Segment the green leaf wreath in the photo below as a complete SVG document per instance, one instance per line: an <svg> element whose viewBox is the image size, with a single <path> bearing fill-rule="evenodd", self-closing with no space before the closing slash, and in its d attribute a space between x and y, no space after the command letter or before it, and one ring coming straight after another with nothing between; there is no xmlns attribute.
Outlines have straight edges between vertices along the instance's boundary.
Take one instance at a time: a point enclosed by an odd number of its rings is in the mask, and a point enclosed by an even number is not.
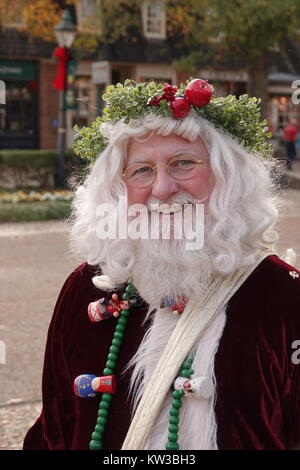
<svg viewBox="0 0 300 470"><path fill-rule="evenodd" d="M76 139L73 151L82 158L90 160L91 165L108 144L101 131L101 125L106 122L114 124L122 119L127 124L130 119L137 119L145 113L154 112L166 117L172 117L172 112L167 101L162 99L156 107L148 105L149 99L155 96L160 97L163 93L163 85L154 82L144 83L136 83L132 80L126 80L124 84L109 85L103 97L105 104L102 116L97 118L90 126L81 128L75 125ZM208 105L201 107L192 106L200 117L208 120L217 128L233 137L251 153L259 154L267 158L272 154L272 147L268 140L271 136L267 126L267 120L260 121L260 99L243 94L238 99L233 95L222 97L212 98ZM192 78L178 89L177 95L184 95L185 88Z"/></svg>

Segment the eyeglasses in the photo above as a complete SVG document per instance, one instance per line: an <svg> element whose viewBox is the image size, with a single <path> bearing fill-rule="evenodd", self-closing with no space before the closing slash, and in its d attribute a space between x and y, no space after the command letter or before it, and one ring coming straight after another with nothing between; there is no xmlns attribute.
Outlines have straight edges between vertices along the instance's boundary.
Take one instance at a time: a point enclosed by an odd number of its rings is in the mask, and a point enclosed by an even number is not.
<svg viewBox="0 0 300 470"><path fill-rule="evenodd" d="M127 183L138 188L143 188L152 185L155 181L157 174L157 169L159 166L163 166L167 167L168 174L176 180L183 181L193 178L198 171L201 164L205 164L206 161L192 157L193 156L185 156L173 157L167 164L155 165L149 162L138 162L130 164L124 171L123 176Z"/></svg>

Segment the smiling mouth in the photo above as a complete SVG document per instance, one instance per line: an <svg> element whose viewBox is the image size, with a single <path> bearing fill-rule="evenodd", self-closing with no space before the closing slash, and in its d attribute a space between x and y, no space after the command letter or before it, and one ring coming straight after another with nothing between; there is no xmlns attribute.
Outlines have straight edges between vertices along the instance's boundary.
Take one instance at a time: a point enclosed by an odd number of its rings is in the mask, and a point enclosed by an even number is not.
<svg viewBox="0 0 300 470"><path fill-rule="evenodd" d="M151 212L156 212L160 214L163 214L168 215L176 213L182 211L184 205L178 203L175 203L171 204L152 204L151 207Z"/></svg>

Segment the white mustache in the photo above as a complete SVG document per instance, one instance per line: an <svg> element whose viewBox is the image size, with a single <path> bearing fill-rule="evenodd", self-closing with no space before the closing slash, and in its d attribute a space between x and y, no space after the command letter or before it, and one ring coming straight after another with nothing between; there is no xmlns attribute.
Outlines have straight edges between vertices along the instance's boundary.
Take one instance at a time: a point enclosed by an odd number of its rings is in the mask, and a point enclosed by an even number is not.
<svg viewBox="0 0 300 470"><path fill-rule="evenodd" d="M149 211L156 212L164 214L169 214L178 212L183 210L184 206L191 204L196 204L200 203L200 201L188 194L182 194L173 199L166 202L162 203L158 200L156 198L150 197L147 203L147 207Z"/></svg>

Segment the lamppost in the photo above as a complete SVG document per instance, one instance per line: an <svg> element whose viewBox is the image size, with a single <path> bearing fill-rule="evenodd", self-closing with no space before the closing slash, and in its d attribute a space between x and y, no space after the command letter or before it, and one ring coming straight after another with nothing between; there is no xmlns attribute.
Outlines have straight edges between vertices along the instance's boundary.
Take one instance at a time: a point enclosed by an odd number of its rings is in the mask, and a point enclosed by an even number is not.
<svg viewBox="0 0 300 470"><path fill-rule="evenodd" d="M65 96L67 72L67 66L69 58L69 52L74 40L76 32L76 27L72 20L69 10L64 10L60 23L53 29L59 46L55 49L54 54L58 61L58 74L52 85L59 91L59 94L58 133L57 147L59 159L58 162L58 186L64 188L65 186L65 156L66 136L65 113Z"/></svg>

